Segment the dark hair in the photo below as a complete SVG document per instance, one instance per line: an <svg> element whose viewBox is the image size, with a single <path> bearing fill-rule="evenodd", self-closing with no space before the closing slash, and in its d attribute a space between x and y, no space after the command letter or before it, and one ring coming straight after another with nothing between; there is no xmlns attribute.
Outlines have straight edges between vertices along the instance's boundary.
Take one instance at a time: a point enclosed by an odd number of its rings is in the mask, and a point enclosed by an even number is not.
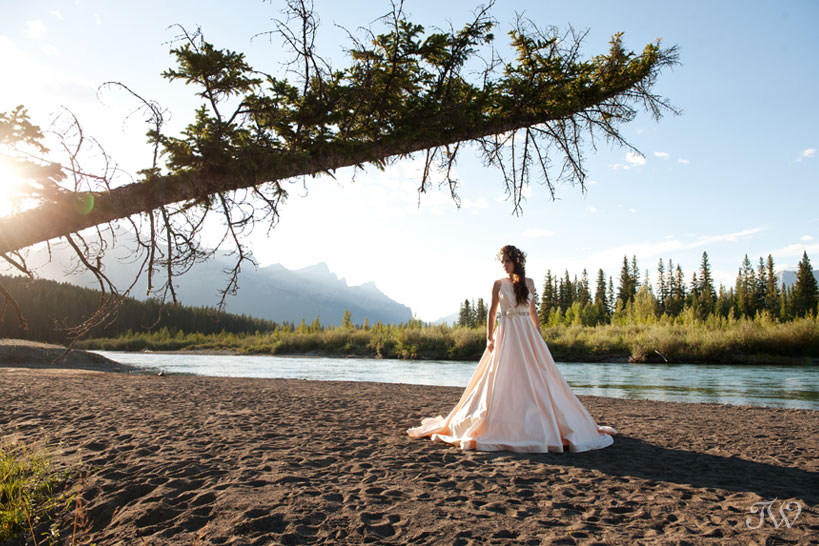
<svg viewBox="0 0 819 546"><path fill-rule="evenodd" d="M513 272L511 276L515 293L517 306L528 302L529 291L525 281L525 271L526 255L524 252L512 245L507 245L501 248L498 257L501 261L505 255L514 265Z"/></svg>

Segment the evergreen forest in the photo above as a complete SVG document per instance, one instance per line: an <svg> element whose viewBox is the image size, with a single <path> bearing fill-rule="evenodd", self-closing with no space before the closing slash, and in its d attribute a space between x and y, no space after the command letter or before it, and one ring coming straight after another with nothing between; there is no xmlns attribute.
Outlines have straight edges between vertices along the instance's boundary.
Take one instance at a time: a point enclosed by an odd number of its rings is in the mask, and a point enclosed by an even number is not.
<svg viewBox="0 0 819 546"><path fill-rule="evenodd" d="M32 280L25 277L0 275L0 280L17 302L27 323L27 329L21 328L13 312L6 308L0 321L0 337L24 339L61 344L70 343L71 329L92 316L100 303L101 295L99 291L45 279ZM220 312L211 307L190 307L173 304L162 304L156 299L141 301L123 297L117 310L108 321L89 330L88 337L118 337L129 332L158 332L163 329L171 331L199 332L205 334L228 333L265 332L275 330L279 325L272 321L246 316Z"/></svg>
<svg viewBox="0 0 819 546"><path fill-rule="evenodd" d="M815 317L819 311L819 290L808 255L804 253L798 267L796 282L790 287L778 284L773 257L760 258L756 266L745 256L739 268L734 287L715 287L707 252L703 252L699 271L693 272L688 283L680 265L660 259L657 265L656 285L652 286L647 270L642 280L635 255L630 261L624 256L616 290L612 279L601 269L597 272L593 293L585 268L580 279L571 279L567 270L562 277L547 271L538 303L538 316L542 326L574 325L593 326L604 324L627 325L631 324L708 322L714 324L727 320L764 318L768 320L783 322L806 317Z"/></svg>

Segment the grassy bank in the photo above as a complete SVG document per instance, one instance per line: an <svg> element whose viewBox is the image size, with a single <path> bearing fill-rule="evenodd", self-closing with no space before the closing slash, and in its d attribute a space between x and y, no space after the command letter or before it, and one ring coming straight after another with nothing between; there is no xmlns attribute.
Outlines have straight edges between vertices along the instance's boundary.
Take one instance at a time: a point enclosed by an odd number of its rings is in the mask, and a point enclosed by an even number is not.
<svg viewBox="0 0 819 546"><path fill-rule="evenodd" d="M69 472L56 469L47 451L32 451L24 447L0 445L0 543L14 543L16 538L19 543L48 544L60 544L60 528L57 522L50 518L67 512L71 504L72 498L63 492L65 482L69 476Z"/></svg>
<svg viewBox="0 0 819 546"><path fill-rule="evenodd" d="M604 325L594 327L560 326L542 329L545 337L557 361L600 361L627 360L641 362L782 363L809 363L819 355L819 320L801 319L782 323L759 318L754 320L724 320L683 324L655 322L650 324ZM311 331L307 328L248 334L205 334L179 332L131 333L115 338L101 338L82 341L80 347L86 349L136 351L227 350L245 354L352 356L383 358L479 360L485 346L484 328L466 328L416 325L377 325L369 327L330 328Z"/></svg>

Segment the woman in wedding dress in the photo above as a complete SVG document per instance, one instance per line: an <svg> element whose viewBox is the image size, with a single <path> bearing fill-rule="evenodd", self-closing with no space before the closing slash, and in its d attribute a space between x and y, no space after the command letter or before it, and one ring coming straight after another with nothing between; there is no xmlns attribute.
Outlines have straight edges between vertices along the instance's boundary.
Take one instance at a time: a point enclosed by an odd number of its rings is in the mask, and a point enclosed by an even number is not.
<svg viewBox="0 0 819 546"><path fill-rule="evenodd" d="M426 436L470 450L529 452L563 452L566 447L571 453L603 448L611 445L616 431L610 427L598 426L573 392L559 371L541 334L533 300L534 286L533 280L525 277L525 254L515 247L508 244L501 249L499 257L507 276L494 282L487 324L487 346L461 398L447 417L424 418L420 426L408 429L408 435L418 438ZM500 305L500 318L496 327L496 314Z"/></svg>

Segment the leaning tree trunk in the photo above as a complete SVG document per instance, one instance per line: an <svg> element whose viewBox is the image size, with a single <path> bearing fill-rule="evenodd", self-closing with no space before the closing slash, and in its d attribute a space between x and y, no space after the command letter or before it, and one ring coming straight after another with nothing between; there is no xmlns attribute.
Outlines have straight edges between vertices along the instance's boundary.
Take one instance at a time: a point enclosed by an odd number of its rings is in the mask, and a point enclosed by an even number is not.
<svg viewBox="0 0 819 546"><path fill-rule="evenodd" d="M105 192L67 193L58 201L0 219L0 255L104 223L157 209L162 206L185 201L204 199L211 195L306 175L315 175L351 166L362 165L439 147L483 138L570 117L611 97L617 96L623 88L608 89L608 95L597 94L580 103L570 112L561 111L559 117L546 109L536 116L523 116L512 113L486 121L484 125L441 128L436 134L415 140L388 136L377 142L327 144L320 151L310 154L271 153L266 159L269 167L250 176L241 176L216 170L183 173L161 176L115 188ZM441 127L441 119L419 120L418 124Z"/></svg>

